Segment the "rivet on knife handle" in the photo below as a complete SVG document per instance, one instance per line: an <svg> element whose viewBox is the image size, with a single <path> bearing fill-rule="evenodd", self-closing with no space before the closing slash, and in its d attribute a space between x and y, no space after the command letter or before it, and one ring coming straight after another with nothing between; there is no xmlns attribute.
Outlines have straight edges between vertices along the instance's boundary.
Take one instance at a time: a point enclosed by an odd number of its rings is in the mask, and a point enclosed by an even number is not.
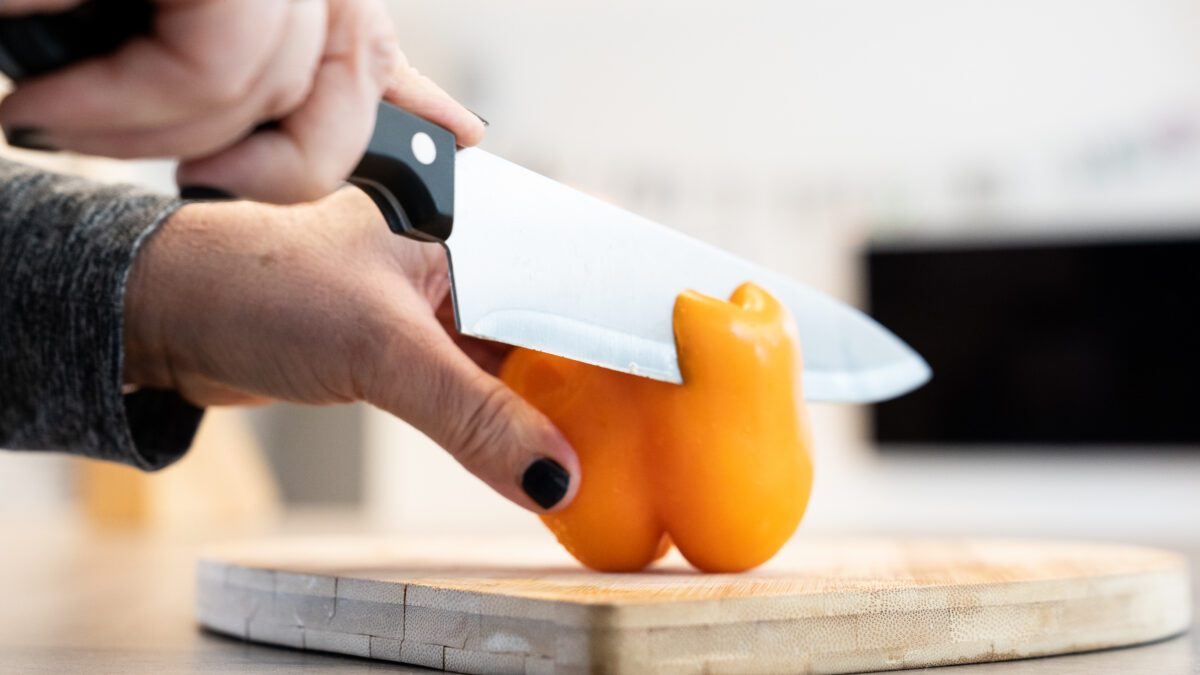
<svg viewBox="0 0 1200 675"><path fill-rule="evenodd" d="M455 153L457 149L454 134L441 127L388 103L379 104L374 132L364 156L348 180L367 193L380 209L393 233L425 241L445 242L449 237L453 227Z"/></svg>

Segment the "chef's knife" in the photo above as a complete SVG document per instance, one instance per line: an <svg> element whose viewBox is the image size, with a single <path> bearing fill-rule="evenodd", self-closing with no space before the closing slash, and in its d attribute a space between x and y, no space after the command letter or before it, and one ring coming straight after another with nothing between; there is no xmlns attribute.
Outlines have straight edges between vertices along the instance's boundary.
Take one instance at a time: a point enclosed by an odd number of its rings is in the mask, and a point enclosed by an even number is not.
<svg viewBox="0 0 1200 675"><path fill-rule="evenodd" d="M804 391L810 400L869 402L898 396L924 383L931 376L928 366L909 346L864 314L792 280L597 199L588 196L477 148L458 150L451 132L384 102L365 156L349 179L375 200L392 231L415 239L443 243L449 254L456 322L463 334L539 350L624 372L675 383L682 382L671 323L675 297L686 288L723 299L744 280L761 284L788 306L796 320L804 355ZM140 0L92 0L67 13L0 20L0 68L16 80L35 76L88 57L109 52L149 28L153 17L150 5Z"/></svg>

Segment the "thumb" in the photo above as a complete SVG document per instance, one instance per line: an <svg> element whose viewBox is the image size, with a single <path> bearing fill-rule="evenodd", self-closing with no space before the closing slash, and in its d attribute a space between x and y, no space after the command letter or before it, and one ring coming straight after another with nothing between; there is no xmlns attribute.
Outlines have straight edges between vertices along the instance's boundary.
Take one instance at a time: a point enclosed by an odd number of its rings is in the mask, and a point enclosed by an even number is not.
<svg viewBox="0 0 1200 675"><path fill-rule="evenodd" d="M421 361L413 362L414 349L391 355L399 363L407 362L407 377L391 377L375 404L411 423L453 455L458 462L506 498L527 509L540 513L558 510L570 504L578 489L581 468L574 450L550 420L496 378L483 371L460 350L440 327L436 325L416 352Z"/></svg>

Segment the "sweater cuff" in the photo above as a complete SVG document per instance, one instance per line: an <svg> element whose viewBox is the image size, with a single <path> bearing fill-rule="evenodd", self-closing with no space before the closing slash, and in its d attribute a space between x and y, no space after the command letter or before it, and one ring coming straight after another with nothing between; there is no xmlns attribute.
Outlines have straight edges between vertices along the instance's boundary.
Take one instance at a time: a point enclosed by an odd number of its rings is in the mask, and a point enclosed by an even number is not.
<svg viewBox="0 0 1200 675"><path fill-rule="evenodd" d="M123 390L123 316L126 279L141 244L182 205L178 200L124 186L98 185L0 161L0 183L7 199L0 209L0 287L0 342L4 347L0 360L0 447L58 450L129 464L148 470L162 468L180 457L189 446L203 412L173 392L142 390L127 395Z"/></svg>
<svg viewBox="0 0 1200 675"><path fill-rule="evenodd" d="M111 431L111 442L120 455L112 459L132 464L146 470L156 470L166 467L184 455L190 447L202 419L204 410L190 403L173 390L142 389L123 394L124 350L124 331L123 327L124 299L130 270L143 243L157 231L184 203L172 200L137 236L121 271L120 282L116 292L116 312L117 332L115 377L107 382L116 386L121 405L112 407L116 423ZM110 390L105 403L111 405L113 401Z"/></svg>

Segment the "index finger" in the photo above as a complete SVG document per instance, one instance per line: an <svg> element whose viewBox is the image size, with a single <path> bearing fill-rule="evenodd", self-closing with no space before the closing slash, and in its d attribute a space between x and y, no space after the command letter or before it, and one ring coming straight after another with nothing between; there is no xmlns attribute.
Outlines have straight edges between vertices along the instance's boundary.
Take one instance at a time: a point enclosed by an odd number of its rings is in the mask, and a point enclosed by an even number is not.
<svg viewBox="0 0 1200 675"><path fill-rule="evenodd" d="M466 147L476 145L483 140L485 126L482 120L457 101L430 79L401 59L382 97L388 102L446 128L455 135L458 145Z"/></svg>

